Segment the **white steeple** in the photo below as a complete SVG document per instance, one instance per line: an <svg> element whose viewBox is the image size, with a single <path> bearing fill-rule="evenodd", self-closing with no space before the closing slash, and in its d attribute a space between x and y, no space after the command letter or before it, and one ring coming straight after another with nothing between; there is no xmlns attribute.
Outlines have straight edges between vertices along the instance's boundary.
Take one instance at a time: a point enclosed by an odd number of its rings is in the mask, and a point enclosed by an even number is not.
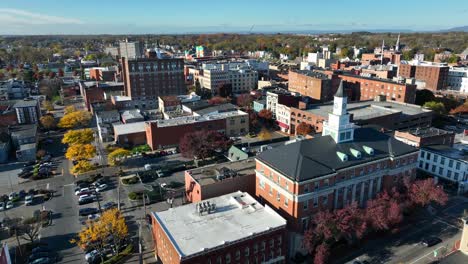
<svg viewBox="0 0 468 264"><path fill-rule="evenodd" d="M336 144L337 143L352 141L354 137L354 129L355 127L353 123L350 123L350 116L347 112L347 97L343 89L343 81L341 81L338 89L334 97L334 103L333 112L329 114L328 121L323 122L323 129L322 136L329 135L335 140Z"/></svg>
<svg viewBox="0 0 468 264"><path fill-rule="evenodd" d="M400 48L400 35L399 33L395 47L395 51L397 51L398 52Z"/></svg>

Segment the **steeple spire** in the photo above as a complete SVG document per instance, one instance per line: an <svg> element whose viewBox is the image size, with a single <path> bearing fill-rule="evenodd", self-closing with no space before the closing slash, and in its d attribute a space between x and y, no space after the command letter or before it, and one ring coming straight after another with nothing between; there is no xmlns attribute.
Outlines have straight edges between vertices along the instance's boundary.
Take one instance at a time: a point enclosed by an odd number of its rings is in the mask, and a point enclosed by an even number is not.
<svg viewBox="0 0 468 264"><path fill-rule="evenodd" d="M333 96L338 97L346 97L344 93L343 84L343 80L341 80L339 86L335 95Z"/></svg>
<svg viewBox="0 0 468 264"><path fill-rule="evenodd" d="M399 51L400 45L400 32L398 35L397 41L395 47L395 51Z"/></svg>

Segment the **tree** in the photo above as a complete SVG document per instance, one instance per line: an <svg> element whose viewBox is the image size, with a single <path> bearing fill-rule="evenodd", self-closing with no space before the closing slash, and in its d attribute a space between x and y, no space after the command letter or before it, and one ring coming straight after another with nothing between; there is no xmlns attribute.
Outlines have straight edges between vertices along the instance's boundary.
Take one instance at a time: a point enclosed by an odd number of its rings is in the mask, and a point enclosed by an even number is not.
<svg viewBox="0 0 468 264"><path fill-rule="evenodd" d="M42 104L43 107L48 111L53 111L54 109L54 107L51 101L47 100L44 100Z"/></svg>
<svg viewBox="0 0 468 264"><path fill-rule="evenodd" d="M329 255L330 254L329 247L326 243L321 243L316 249L314 259L314 264L323 264L327 263Z"/></svg>
<svg viewBox="0 0 468 264"><path fill-rule="evenodd" d="M252 96L249 94L242 94L237 97L237 105L244 109L250 109L252 104L253 100Z"/></svg>
<svg viewBox="0 0 468 264"><path fill-rule="evenodd" d="M22 238L32 243L38 238L42 225L41 220L40 218L33 217L29 217L31 218L26 218L22 223L22 224L20 228L23 234Z"/></svg>
<svg viewBox="0 0 468 264"><path fill-rule="evenodd" d="M76 107L73 105L71 105L64 108L64 115L71 114L69 113L75 112L77 111Z"/></svg>
<svg viewBox="0 0 468 264"><path fill-rule="evenodd" d="M341 48L341 50L340 54L341 58L347 58L345 57L352 58L353 58L354 52L352 49L349 49L345 47L343 48Z"/></svg>
<svg viewBox="0 0 468 264"><path fill-rule="evenodd" d="M94 140L94 133L92 129L86 128L87 129L71 130L67 131L64 135L62 142L64 144L72 145L77 144L89 144L93 142Z"/></svg>
<svg viewBox="0 0 468 264"><path fill-rule="evenodd" d="M337 229L341 232L341 236L345 238L349 243L351 243L362 238L367 228L367 223L364 214L363 210L359 208L358 204L355 202L343 208L335 211L336 218L340 220L337 223Z"/></svg>
<svg viewBox="0 0 468 264"><path fill-rule="evenodd" d="M304 122L302 122L297 126L296 130L296 134L305 136L306 135L307 135L314 131L314 130L311 125Z"/></svg>
<svg viewBox="0 0 468 264"><path fill-rule="evenodd" d="M444 104L442 102L430 101L431 102L427 102L422 106L429 109L435 112L436 113L441 115L445 113L446 111Z"/></svg>
<svg viewBox="0 0 468 264"><path fill-rule="evenodd" d="M385 191L379 194L376 198L367 202L366 215L369 222L372 227L376 230L388 230L395 225L401 222L403 217L402 213L402 209L397 201L391 198L389 194Z"/></svg>
<svg viewBox="0 0 468 264"><path fill-rule="evenodd" d="M118 159L123 158L124 158L127 156L131 155L131 151L127 150L123 148L118 148L114 150L108 155L108 163L111 165L116 165L119 163Z"/></svg>
<svg viewBox="0 0 468 264"><path fill-rule="evenodd" d="M80 160L89 159L93 158L96 154L96 149L93 145L89 144L75 144L68 147L66 154L65 152L65 157L70 160Z"/></svg>
<svg viewBox="0 0 468 264"><path fill-rule="evenodd" d="M268 140L272 138L271 132L267 129L266 128L262 128L262 129L258 135L258 137L262 140Z"/></svg>
<svg viewBox="0 0 468 264"><path fill-rule="evenodd" d="M78 236L70 241L71 243L76 244L82 249L89 248L97 250L101 253L108 244L109 238L110 236L114 250L114 254L118 254L123 241L128 237L128 228L125 219L118 209L111 209L103 212L101 217L95 221L88 221L85 227L78 233Z"/></svg>
<svg viewBox="0 0 468 264"><path fill-rule="evenodd" d="M73 174L78 174L87 172L95 169L95 168L89 161L85 160L79 160L77 164L72 167L70 171Z"/></svg>
<svg viewBox="0 0 468 264"><path fill-rule="evenodd" d="M416 95L415 104L422 106L423 105L427 102L433 101L436 99L432 91L431 91L427 89L422 89L424 90L418 90L416 91Z"/></svg>
<svg viewBox="0 0 468 264"><path fill-rule="evenodd" d="M185 134L180 141L179 147L181 152L184 157L189 158L195 158L204 160L207 158L213 156L216 152L220 152L225 151L232 145L232 141L230 140L224 135L216 131L210 131L203 130Z"/></svg>
<svg viewBox="0 0 468 264"><path fill-rule="evenodd" d="M77 112L72 112L65 115L61 118L58 124L59 127L68 129L73 128L85 126L88 124L91 119L91 115L89 112L83 111L75 111Z"/></svg>
<svg viewBox="0 0 468 264"><path fill-rule="evenodd" d="M208 100L208 102L212 105L218 105L227 103L227 99L219 96L214 96L214 97Z"/></svg>
<svg viewBox="0 0 468 264"><path fill-rule="evenodd" d="M261 109L263 110L259 111L258 116L260 118L263 120L267 121L272 120L273 116L273 112L272 114L271 110L265 109Z"/></svg>
<svg viewBox="0 0 468 264"><path fill-rule="evenodd" d="M445 205L448 199L448 197L441 186L437 186L432 178L429 179L416 181L411 184L408 195L411 202L416 205L425 206L433 202L441 205Z"/></svg>
<svg viewBox="0 0 468 264"><path fill-rule="evenodd" d="M57 125L55 118L51 115L45 115L40 118L40 122L43 127L48 130L54 129Z"/></svg>

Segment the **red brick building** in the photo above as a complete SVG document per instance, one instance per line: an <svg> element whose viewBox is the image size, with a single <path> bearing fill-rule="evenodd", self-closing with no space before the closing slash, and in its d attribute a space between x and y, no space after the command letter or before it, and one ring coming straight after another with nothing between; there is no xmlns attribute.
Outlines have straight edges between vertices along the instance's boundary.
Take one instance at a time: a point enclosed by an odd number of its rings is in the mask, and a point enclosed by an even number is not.
<svg viewBox="0 0 468 264"><path fill-rule="evenodd" d="M200 202L185 205L160 212L152 212L152 233L155 244L155 256L164 264L233 263L287 263L287 251L286 220L268 206L263 206L247 193L239 191Z"/></svg>
<svg viewBox="0 0 468 264"><path fill-rule="evenodd" d="M285 145L263 152L256 156L256 195L259 199L278 211L288 222L288 227L293 233L290 243L290 254L301 248L302 242L301 233L308 229L311 217L320 210L333 210L357 201L363 207L367 200L374 198L382 190L391 188L405 177L413 177L415 173L418 155L418 149L405 144L387 135L370 128L357 128L350 121L350 115L347 111L347 101L341 86L335 96L334 107L324 125L322 136Z"/></svg>
<svg viewBox="0 0 468 264"><path fill-rule="evenodd" d="M90 71L90 79L98 81L115 81L117 72L116 70L112 70L105 68L91 68Z"/></svg>
<svg viewBox="0 0 468 264"><path fill-rule="evenodd" d="M223 163L185 171L185 190L187 201L192 203L238 191L246 192L253 196L255 195L255 162L251 159L242 161Z"/></svg>
<svg viewBox="0 0 468 264"><path fill-rule="evenodd" d="M338 76L345 82L345 86L352 89L355 95L354 99L361 101L366 100L373 100L377 96L381 95L385 95L388 101L394 101L413 104L415 100L416 94L416 85L412 84L402 83L389 80L367 77L356 75L349 74L344 72L340 72Z"/></svg>
<svg viewBox="0 0 468 264"><path fill-rule="evenodd" d="M303 96L307 96L313 99L318 102L324 102L329 101L333 99L333 94L335 93L339 83L339 80L336 75L329 76L325 74L319 72L305 71L293 71L289 70L289 79L288 90L292 92L296 92L301 94Z"/></svg>
<svg viewBox="0 0 468 264"><path fill-rule="evenodd" d="M433 127L422 127L409 130L401 131L395 131L394 137L399 140L409 145L417 147L422 147L432 145L446 145L452 147L454 143L455 135L454 131L447 131Z"/></svg>
<svg viewBox="0 0 468 264"><path fill-rule="evenodd" d="M399 65L399 75L406 78L414 78L419 81L423 81L425 84L425 88L433 91L445 89L447 85L449 67L443 64L432 63L428 62L417 64L413 64L406 62Z"/></svg>

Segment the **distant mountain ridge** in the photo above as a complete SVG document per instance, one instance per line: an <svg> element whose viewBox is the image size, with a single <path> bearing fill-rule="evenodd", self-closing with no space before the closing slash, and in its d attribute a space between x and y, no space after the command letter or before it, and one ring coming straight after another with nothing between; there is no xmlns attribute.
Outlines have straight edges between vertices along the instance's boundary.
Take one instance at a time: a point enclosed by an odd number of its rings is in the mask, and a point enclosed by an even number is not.
<svg viewBox="0 0 468 264"><path fill-rule="evenodd" d="M455 27L445 30L442 31L453 31L464 32L468 32L468 26L461 26L459 27Z"/></svg>

